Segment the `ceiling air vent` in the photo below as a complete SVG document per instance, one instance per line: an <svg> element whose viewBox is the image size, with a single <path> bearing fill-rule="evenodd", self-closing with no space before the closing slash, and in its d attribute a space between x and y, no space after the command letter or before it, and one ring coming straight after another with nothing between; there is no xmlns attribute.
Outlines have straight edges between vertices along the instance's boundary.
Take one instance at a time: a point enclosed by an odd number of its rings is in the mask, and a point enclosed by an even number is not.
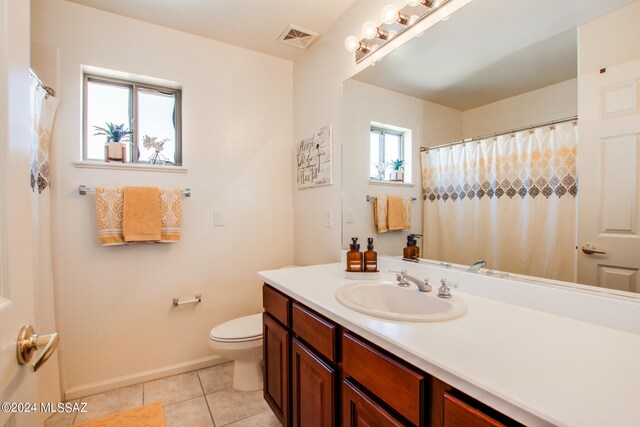
<svg viewBox="0 0 640 427"><path fill-rule="evenodd" d="M278 40L283 43L297 47L303 49L307 47L318 37L317 33L290 24L283 32L280 36Z"/></svg>

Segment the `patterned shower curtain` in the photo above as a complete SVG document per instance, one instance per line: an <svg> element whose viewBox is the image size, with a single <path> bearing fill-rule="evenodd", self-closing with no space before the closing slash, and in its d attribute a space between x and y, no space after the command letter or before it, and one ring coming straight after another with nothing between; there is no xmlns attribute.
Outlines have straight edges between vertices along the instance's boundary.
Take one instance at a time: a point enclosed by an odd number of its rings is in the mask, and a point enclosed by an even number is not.
<svg viewBox="0 0 640 427"><path fill-rule="evenodd" d="M424 258L468 265L485 258L490 269L574 282L576 273L576 199L578 190L576 168L578 122L573 121L428 151L421 153L424 200Z"/></svg>
<svg viewBox="0 0 640 427"><path fill-rule="evenodd" d="M36 252L34 256L35 274L35 306L39 308L35 314L35 323L40 331L56 331L53 303L54 296L51 239L51 215L49 149L51 144L52 130L58 102L57 98L47 93L39 84L38 80L34 76L30 76L31 141L32 155L30 177L33 194L32 201L33 217L32 221L33 239L33 247ZM46 386L39 387L39 400L44 402L59 401L60 397L57 385L59 384L58 357L57 352L36 374L39 383Z"/></svg>

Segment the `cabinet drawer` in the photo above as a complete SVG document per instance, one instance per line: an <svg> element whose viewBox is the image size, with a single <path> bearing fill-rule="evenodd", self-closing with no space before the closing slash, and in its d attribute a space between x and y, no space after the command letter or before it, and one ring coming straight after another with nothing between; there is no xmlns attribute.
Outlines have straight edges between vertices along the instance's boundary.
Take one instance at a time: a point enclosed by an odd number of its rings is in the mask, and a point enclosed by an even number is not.
<svg viewBox="0 0 640 427"><path fill-rule="evenodd" d="M301 338L318 352L329 360L335 363L336 343L336 334L337 328L335 324L309 309L295 302L292 309L293 332Z"/></svg>
<svg viewBox="0 0 640 427"><path fill-rule="evenodd" d="M263 304L265 311L280 322L287 327L290 327L290 306L291 308L290 300L287 296L283 294L266 284L263 287Z"/></svg>
<svg viewBox="0 0 640 427"><path fill-rule="evenodd" d="M485 414L447 393L444 394L444 427L456 427L460 426L471 427L500 427L504 425Z"/></svg>
<svg viewBox="0 0 640 427"><path fill-rule="evenodd" d="M342 398L343 405L342 410L343 417L342 422L342 427L402 427L403 423L395 418L384 409L371 399L348 380L344 380Z"/></svg>
<svg viewBox="0 0 640 427"><path fill-rule="evenodd" d="M349 333L344 333L342 337L343 361L343 368L346 376L350 376L367 389L389 405L415 425L421 425L422 411L425 406L423 402L424 394L424 376L418 372L403 365Z"/></svg>

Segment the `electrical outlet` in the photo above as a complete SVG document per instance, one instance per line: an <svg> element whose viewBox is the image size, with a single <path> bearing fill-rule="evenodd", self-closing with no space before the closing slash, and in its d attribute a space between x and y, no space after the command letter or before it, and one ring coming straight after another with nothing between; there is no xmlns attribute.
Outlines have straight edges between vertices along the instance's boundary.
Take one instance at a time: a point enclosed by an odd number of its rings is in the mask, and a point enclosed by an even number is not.
<svg viewBox="0 0 640 427"><path fill-rule="evenodd" d="M332 210L328 209L325 212L325 227L328 228L332 228L333 226Z"/></svg>
<svg viewBox="0 0 640 427"><path fill-rule="evenodd" d="M214 226L223 226L225 225L224 218L224 214L222 210L220 209L215 209L214 212Z"/></svg>

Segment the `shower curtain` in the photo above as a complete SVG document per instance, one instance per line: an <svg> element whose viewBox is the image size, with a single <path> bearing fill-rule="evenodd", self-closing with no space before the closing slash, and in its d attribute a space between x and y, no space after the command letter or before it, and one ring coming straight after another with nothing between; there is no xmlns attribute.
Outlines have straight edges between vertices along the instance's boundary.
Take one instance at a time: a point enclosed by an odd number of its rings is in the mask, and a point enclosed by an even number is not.
<svg viewBox="0 0 640 427"><path fill-rule="evenodd" d="M39 333L49 333L57 330L55 320L53 303L54 297L51 238L51 216L50 183L49 150L51 142L52 130L58 103L58 99L46 92L35 77L31 74L30 79L31 139L32 155L30 177L33 194L32 201L32 223L35 273L34 294L36 311L35 316L35 324ZM58 361L57 351L46 364L35 374L39 385L39 400L43 402L55 402L60 401Z"/></svg>
<svg viewBox="0 0 640 427"><path fill-rule="evenodd" d="M422 152L421 156L424 197L424 258L468 265L485 258L490 269L574 282L576 273L576 199L578 191L576 169L577 143L577 122L573 121Z"/></svg>

